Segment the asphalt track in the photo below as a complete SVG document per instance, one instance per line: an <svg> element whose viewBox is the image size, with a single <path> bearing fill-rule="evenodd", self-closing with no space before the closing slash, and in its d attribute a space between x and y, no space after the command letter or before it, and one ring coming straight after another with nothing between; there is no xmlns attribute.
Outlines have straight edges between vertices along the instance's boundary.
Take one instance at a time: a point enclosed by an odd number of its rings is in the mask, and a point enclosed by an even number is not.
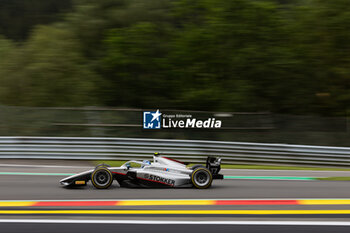
<svg viewBox="0 0 350 233"><path fill-rule="evenodd" d="M143 199L166 199L177 198L188 199L237 198L346 198L350 197L350 182L342 181L296 181L290 180L286 181L282 180L215 180L211 188L206 190L200 190L188 188L164 189L134 189L120 188L116 182L109 190L99 190L95 189L90 185L76 189L68 189L62 188L58 181L65 176L56 175L52 176L46 175L39 176L23 175L0 175L0 185L1 189L0 196L0 200L37 200L50 199L54 200L63 199ZM35 173L39 172L66 173L72 173L74 169L64 169L59 168L55 169L51 169L7 168L0 171L23 171ZM75 169L78 172L83 169ZM231 174L236 172L232 171Z"/></svg>
<svg viewBox="0 0 350 233"><path fill-rule="evenodd" d="M141 232L164 233L164 232L171 233L193 233L197 232L204 233L211 233L215 232L226 233L238 232L261 233L307 233L313 232L322 233L348 233L350 229L348 226L301 226L279 225L252 225L248 224L244 225L180 225L165 224L161 225L125 224L103 224L103 226L99 225L85 224L52 224L42 223L38 224L32 223L18 223L14 224L10 223L1 223L0 226L2 231L8 233L17 233L21 232L32 233L61 233L72 232L76 233L97 232L101 232L102 229L105 232Z"/></svg>
<svg viewBox="0 0 350 233"><path fill-rule="evenodd" d="M65 176L59 174L67 174L80 172L88 169L87 167L73 166L69 167L63 166L37 166L29 165L17 166L12 164L0 165L0 191L0 200L95 200L116 199L120 200L133 199L278 199L323 198L339 198L350 199L350 182L340 181L294 180L246 180L234 179L214 181L212 188L205 190L199 190L190 188L160 189L134 189L120 188L116 182L109 190L98 190L89 185L85 187L74 189L68 189L62 188L58 181ZM104 224L99 226L75 223L15 223L0 222L0 232L85 232L97 231L102 229L106 231L117 229L121 232L211 232L215 231L224 232L350 232L350 226L304 226L300 225L292 226L287 224L273 225L249 225L245 224L229 225L222 224L205 226L196 224L178 225L164 224L159 225L127 224ZM117 210L204 210L295 210L350 210L350 205L333 205L325 206L321 205L307 206L264 206L223 206L219 207L201 206L170 206L118 207ZM71 219L122 219L135 220L140 219L153 220L157 219L168 220L234 220L241 219L246 220L247 216L235 215L224 216L215 214L203 216L199 215L137 215L92 215L88 216L82 215L44 215L34 215L36 219L48 218ZM278 176L311 177L348 176L350 172L296 171L233 170L226 170L222 173L231 176ZM248 217L249 220L267 221L272 220L309 220L313 219L331 221L340 220L346 223L350 218L350 214L344 215L288 215L284 216L274 215L261 216L257 215L252 215ZM111 208L93 207L56 207L54 210L102 210L112 209ZM33 218L33 216L14 215L0 215L0 219L8 218L15 219ZM48 173L52 175L5 175L6 172L13 173ZM46 207L39 210L53 210L52 208ZM10 210L22 210L22 208L10 208ZM0 210L4 210L3 206Z"/></svg>

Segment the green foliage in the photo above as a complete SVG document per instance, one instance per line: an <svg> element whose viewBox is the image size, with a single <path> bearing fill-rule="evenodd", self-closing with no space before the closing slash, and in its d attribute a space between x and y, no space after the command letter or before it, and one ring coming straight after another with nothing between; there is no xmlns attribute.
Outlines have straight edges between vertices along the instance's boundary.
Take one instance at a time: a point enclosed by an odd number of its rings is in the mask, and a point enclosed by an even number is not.
<svg viewBox="0 0 350 233"><path fill-rule="evenodd" d="M71 12L60 22L46 26L37 26L28 39L19 45L4 39L0 39L0 104L36 106L78 106L98 104L110 106L120 106L146 108L174 108L221 111L266 111L301 114L310 113L329 115L344 115L350 106L350 50L349 42L350 38L350 5L347 0L276 1L272 0L247 1L243 0L151 0L147 1L139 0L76 0ZM0 19L5 16L0 11Z"/></svg>
<svg viewBox="0 0 350 233"><path fill-rule="evenodd" d="M15 40L22 40L26 39L35 25L42 24L47 24L59 20L61 15L65 12L69 11L72 6L72 0L36 0L32 1L14 0L0 0L0 34L2 34L8 38Z"/></svg>
<svg viewBox="0 0 350 233"><path fill-rule="evenodd" d="M109 78L109 83L119 91L109 95L113 102L113 99L118 100L119 104L126 106L138 106L151 107L153 99L157 99L158 104L164 106L171 94L166 92L172 89L171 82L171 77L167 77L168 69L169 65L167 59L167 54L169 50L169 45L163 42L169 40L171 32L165 27L147 22L136 24L130 27L110 30L106 40L107 51L104 62L106 66L105 71L112 74Z"/></svg>
<svg viewBox="0 0 350 233"><path fill-rule="evenodd" d="M93 81L95 77L94 73L88 67L85 60L79 52L79 43L70 32L62 28L55 27L39 26L33 33L30 41L23 46L17 48L0 64L0 80L1 84L0 99L2 104L11 105L18 105L29 106L33 105L40 106L68 106L85 105L93 103L93 98L89 95L93 89Z"/></svg>

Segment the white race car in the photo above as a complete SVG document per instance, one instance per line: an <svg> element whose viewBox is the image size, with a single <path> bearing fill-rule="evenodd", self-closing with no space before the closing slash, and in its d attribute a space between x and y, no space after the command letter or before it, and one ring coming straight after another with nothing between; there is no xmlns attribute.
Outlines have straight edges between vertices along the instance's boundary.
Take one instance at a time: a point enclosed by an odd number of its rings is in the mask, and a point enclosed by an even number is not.
<svg viewBox="0 0 350 233"><path fill-rule="evenodd" d="M119 167L111 167L105 164L98 165L95 169L87 171L63 179L59 182L66 187L82 186L87 184L87 182L91 180L92 184L99 189L107 189L112 185L113 180L117 180L121 187L194 187L200 189L205 189L210 187L213 179L223 179L223 175L219 174L221 167L221 158L207 157L206 166L200 165L195 165L191 168L187 168L186 165L179 161L162 156L157 153L155 153L153 157L153 162L147 161L129 161Z"/></svg>

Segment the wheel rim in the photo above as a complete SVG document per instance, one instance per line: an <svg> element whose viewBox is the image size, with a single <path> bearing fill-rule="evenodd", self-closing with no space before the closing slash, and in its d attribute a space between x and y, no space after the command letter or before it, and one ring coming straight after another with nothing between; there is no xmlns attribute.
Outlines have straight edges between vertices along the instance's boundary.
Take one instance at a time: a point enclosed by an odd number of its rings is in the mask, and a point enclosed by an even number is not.
<svg viewBox="0 0 350 233"><path fill-rule="evenodd" d="M105 171L99 171L95 173L94 179L95 183L100 186L104 186L108 184L110 181L110 175Z"/></svg>
<svg viewBox="0 0 350 233"><path fill-rule="evenodd" d="M206 171L200 171L196 172L196 173L194 177L194 179L197 185L201 186L205 186L210 182L209 175Z"/></svg>

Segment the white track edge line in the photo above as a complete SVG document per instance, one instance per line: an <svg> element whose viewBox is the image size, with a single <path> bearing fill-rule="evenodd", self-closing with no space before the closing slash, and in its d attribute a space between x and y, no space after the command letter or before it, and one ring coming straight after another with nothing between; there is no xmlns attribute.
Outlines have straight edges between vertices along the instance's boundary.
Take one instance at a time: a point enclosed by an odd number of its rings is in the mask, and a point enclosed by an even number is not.
<svg viewBox="0 0 350 233"><path fill-rule="evenodd" d="M327 222L323 221L170 221L136 220L89 220L83 219L81 220L77 219L73 220L69 219L0 219L0 223L24 223L61 224L136 224L159 225L171 224L178 225L287 225L310 226L350 226L350 222L334 221Z"/></svg>

